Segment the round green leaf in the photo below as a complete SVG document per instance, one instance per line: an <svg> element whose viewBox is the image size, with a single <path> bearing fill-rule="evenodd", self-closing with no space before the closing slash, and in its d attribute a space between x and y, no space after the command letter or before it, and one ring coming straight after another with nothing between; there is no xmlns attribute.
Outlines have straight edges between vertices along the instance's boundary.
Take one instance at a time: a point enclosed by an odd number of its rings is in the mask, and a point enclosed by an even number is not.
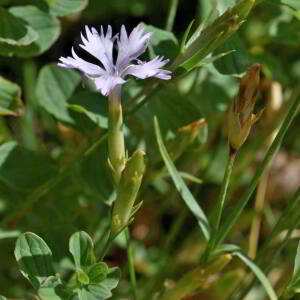
<svg viewBox="0 0 300 300"><path fill-rule="evenodd" d="M77 269L76 272L76 277L78 282L84 285L86 285L90 283L90 280L88 275L81 269Z"/></svg>
<svg viewBox="0 0 300 300"><path fill-rule="evenodd" d="M64 69L59 67L55 65L47 65L41 69L38 78L36 90L36 93L39 100L39 104L48 112L53 115L58 119L67 123L74 124L75 122L69 113L67 106L67 100L70 98L79 82L80 82L80 75L72 70Z"/></svg>
<svg viewBox="0 0 300 300"><path fill-rule="evenodd" d="M69 102L68 108L75 112L86 115L90 120L102 128L108 128L108 101L107 97L102 96L99 92L93 92L85 90L80 92L69 99L68 104Z"/></svg>
<svg viewBox="0 0 300 300"><path fill-rule="evenodd" d="M114 268L109 268L106 279L104 279L101 283L102 285L111 290L112 289L116 288L121 277L121 270L117 267L112 267Z"/></svg>
<svg viewBox="0 0 300 300"><path fill-rule="evenodd" d="M300 10L300 1L298 0L275 0L278 2L283 5L285 5L296 10Z"/></svg>
<svg viewBox="0 0 300 300"><path fill-rule="evenodd" d="M213 55L217 55L223 53L234 50L235 51L219 59L214 62L214 65L221 74L230 75L240 74L246 71L246 70L250 65L253 61L248 52L243 40L239 37L238 33L235 33L219 47L214 51Z"/></svg>
<svg viewBox="0 0 300 300"><path fill-rule="evenodd" d="M163 30L150 25L145 26L146 31L151 32L153 33L152 37L151 37L149 45L152 46L154 51L155 55L159 55L169 59L174 59L178 53L179 50L178 43L177 39L173 33L168 31Z"/></svg>
<svg viewBox="0 0 300 300"><path fill-rule="evenodd" d="M43 300L63 300L69 298L64 289L63 285L59 276L51 276L46 279L38 290L38 294L40 299Z"/></svg>
<svg viewBox="0 0 300 300"><path fill-rule="evenodd" d="M34 189L43 184L51 178L56 175L56 170L52 160L48 157L26 149L14 142L8 142L0 146L0 180L13 188L26 191Z"/></svg>
<svg viewBox="0 0 300 300"><path fill-rule="evenodd" d="M69 1L71 0L66 0L56 1L48 0L49 3L50 13L56 16L64 16L77 13L83 10L88 4L88 0L75 0Z"/></svg>
<svg viewBox="0 0 300 300"><path fill-rule="evenodd" d="M77 294L72 297L71 300L78 300L76 299L83 300L102 300L110 298L112 295L111 290L117 287L119 281L121 277L121 272L119 268L117 267L113 267L115 268L110 268L108 271L107 276L104 280L97 284L90 284L78 289Z"/></svg>
<svg viewBox="0 0 300 300"><path fill-rule="evenodd" d="M60 24L59 20L55 17L41 10L35 6L19 6L17 7L13 7L8 11L14 16L23 20L33 28L38 34L38 38L31 45L27 46L19 47L15 47L11 46L1 47L0 54L9 55L16 55L22 57L30 57L42 54L49 49L58 38L60 34L61 30Z"/></svg>
<svg viewBox="0 0 300 300"><path fill-rule="evenodd" d="M84 9L85 9L88 4L88 0L36 0L32 0L31 3L38 6L40 8L54 16L58 16L61 17L73 14L78 13Z"/></svg>
<svg viewBox="0 0 300 300"><path fill-rule="evenodd" d="M21 19L17 16L14 16L12 13L1 7L0 8L0 44L6 44L16 46L23 46L28 45L35 41L38 37L38 34L27 24ZM3 45L1 45L2 49Z"/></svg>
<svg viewBox="0 0 300 300"><path fill-rule="evenodd" d="M78 298L72 298L72 300L76 299L83 300L102 300L110 298L112 295L112 293L105 287L101 285L87 285L78 290Z"/></svg>
<svg viewBox="0 0 300 300"><path fill-rule="evenodd" d="M82 231L78 232L77 232L72 235L69 241L69 250L70 252L73 256L75 262L76 268L80 269L81 268L87 267L95 263L94 248L93 242L91 238L86 232Z"/></svg>
<svg viewBox="0 0 300 300"><path fill-rule="evenodd" d="M29 232L20 235L16 243L14 254L23 275L26 278L30 281L35 289L38 289L43 282L44 282L46 278L54 274L52 263L52 253L50 249L44 241L40 237L33 233Z"/></svg>
<svg viewBox="0 0 300 300"><path fill-rule="evenodd" d="M85 159L84 164L81 164L81 172L84 183L86 184L93 194L93 200L97 203L102 201L110 206L115 199L116 195L110 176L109 170L107 167L107 151L106 146L102 147L98 147Z"/></svg>
<svg viewBox="0 0 300 300"><path fill-rule="evenodd" d="M106 278L108 271L108 267L105 263L101 262L96 264L95 264L88 268L86 272L89 278L91 284L92 283L98 283L102 281Z"/></svg>
<svg viewBox="0 0 300 300"><path fill-rule="evenodd" d="M23 106L23 104L21 100L21 88L16 84L2 77L0 77L0 115L10 115L15 116L19 115L21 111L20 110Z"/></svg>

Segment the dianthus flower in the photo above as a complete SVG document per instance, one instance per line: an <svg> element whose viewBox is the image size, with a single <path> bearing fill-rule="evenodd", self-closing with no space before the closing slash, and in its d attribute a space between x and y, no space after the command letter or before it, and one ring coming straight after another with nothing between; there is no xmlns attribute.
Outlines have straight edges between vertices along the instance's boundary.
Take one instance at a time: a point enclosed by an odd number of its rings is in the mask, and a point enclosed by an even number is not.
<svg viewBox="0 0 300 300"><path fill-rule="evenodd" d="M137 59L141 54L145 52L152 34L144 31L144 26L140 24L134 28L128 37L124 24L121 28L120 34L113 36L111 27L109 25L105 35L102 25L99 32L94 28L85 27L86 37L81 33L82 44L79 45L94 57L100 61L99 65L88 62L79 57L72 47L72 56L64 57L60 57L58 65L65 68L76 69L80 70L86 77L94 81L96 87L104 96L109 95L116 87L126 83L125 76L132 75L138 78L143 79L150 77L156 77L165 80L171 79L170 71L161 69L169 60L158 56L147 62L142 61ZM116 45L118 52L116 61L113 60L113 49Z"/></svg>

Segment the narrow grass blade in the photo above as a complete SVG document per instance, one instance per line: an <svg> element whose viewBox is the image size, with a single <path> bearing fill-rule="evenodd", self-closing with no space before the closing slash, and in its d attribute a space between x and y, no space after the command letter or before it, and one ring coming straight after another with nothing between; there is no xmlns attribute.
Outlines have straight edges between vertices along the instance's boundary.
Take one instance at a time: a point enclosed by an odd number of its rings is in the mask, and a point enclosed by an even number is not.
<svg viewBox="0 0 300 300"><path fill-rule="evenodd" d="M177 170L167 151L165 146L163 142L159 126L157 118L155 116L154 120L154 124L156 136L157 141L160 152L167 168L174 183L176 188L192 213L194 214L198 221L203 233L206 240L209 240L210 234L210 228L207 217L186 185L180 174Z"/></svg>
<svg viewBox="0 0 300 300"><path fill-rule="evenodd" d="M274 290L269 281L265 275L257 265L249 258L241 252L237 251L239 252L235 252L232 254L236 256L241 260L250 268L257 278L260 281L269 297L272 300L276 300L278 299L276 294L275 294Z"/></svg>

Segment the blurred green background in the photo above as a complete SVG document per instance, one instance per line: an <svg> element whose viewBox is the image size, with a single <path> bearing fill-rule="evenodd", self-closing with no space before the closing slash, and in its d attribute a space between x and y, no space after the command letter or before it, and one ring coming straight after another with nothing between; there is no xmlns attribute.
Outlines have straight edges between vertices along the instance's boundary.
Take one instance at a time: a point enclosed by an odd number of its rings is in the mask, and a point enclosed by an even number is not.
<svg viewBox="0 0 300 300"><path fill-rule="evenodd" d="M72 46L89 61L94 61L79 48L81 30L86 26L111 25L116 34L124 23L128 32L140 22L154 26L155 34L148 56L154 53L173 59L179 51L179 43L190 22L195 19L192 31L213 11L212 19L234 4L234 0L205 0L179 1L172 33L158 30L165 28L170 2L166 0L89 0L46 0L0 0L0 141L0 284L0 294L12 297L30 297L33 288L21 275L13 254L15 239L20 232L32 231L44 238L52 250L58 271L68 277L70 261L68 250L68 238L76 230L85 230L94 238L96 251L100 252L108 222L109 206L115 197L106 163L107 157L106 141L96 144L107 128L107 100L90 89L77 73L56 68L59 57L69 55ZM169 150L176 149L177 129L201 118L206 118L208 127L199 134L199 138L176 158L176 164L179 169L202 179L204 184L189 182L189 187L203 208L210 214L219 190L226 162L226 112L238 87L238 77L253 63L262 63L264 83L278 81L282 85L284 101L288 99L293 88L300 78L300 10L298 2L270 0L256 6L241 29L215 51L215 55L235 48L235 52L201 68L196 69L174 83L167 85L144 106L132 115L128 113L133 106L131 100L148 81L129 81L124 88L127 146L130 152L139 147L145 149L147 154L147 173L140 197L145 202L132 227L135 244L138 279L145 295L153 288L149 280L157 275L165 260L177 263L176 267L165 270L167 276L179 276L199 259L204 243L195 220L190 217L167 175L160 178L154 177L164 168L156 143L153 128L153 116L157 115ZM263 240L299 185L300 171L300 115L294 121L271 171L270 185L266 198L267 206L261 239ZM271 129L261 121L255 128L239 156L230 188L231 202L225 211L225 216L247 186L256 167L261 160L264 139ZM124 266L123 279L117 289L116 299L127 296L129 287L126 265L125 243L121 236L107 259L110 265ZM32 26L39 36L31 45L26 46L9 41L9 26L14 25L23 28L11 15ZM253 203L246 209L229 239L247 248L247 238L253 214ZM285 260L281 267L284 272L291 270L296 244L293 240L280 258ZM177 235L168 245L168 234L179 217L181 222ZM265 106L267 94L262 91L257 107ZM70 103L85 107L84 111L73 110ZM34 33L28 34L27 39L36 38ZM296 210L292 219L300 217ZM158 290L163 282L155 282ZM218 300L224 297L216 292Z"/></svg>

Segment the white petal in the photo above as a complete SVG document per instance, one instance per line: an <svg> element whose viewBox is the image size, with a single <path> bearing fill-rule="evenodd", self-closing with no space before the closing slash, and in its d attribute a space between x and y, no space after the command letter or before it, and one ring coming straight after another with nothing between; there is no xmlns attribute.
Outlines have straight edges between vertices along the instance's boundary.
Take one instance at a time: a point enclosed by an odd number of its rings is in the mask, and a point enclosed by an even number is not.
<svg viewBox="0 0 300 300"><path fill-rule="evenodd" d="M61 57L60 56L58 65L65 68L77 69L88 75L93 75L97 76L102 75L106 73L102 68L94 64L87 62L79 57L77 55L74 50L74 48L72 48L72 53L73 57Z"/></svg>
<svg viewBox="0 0 300 300"><path fill-rule="evenodd" d="M123 78L127 75L132 75L138 78L143 79L150 77L156 77L165 80L171 79L171 71L167 70L161 69L160 68L168 63L169 60L165 60L161 57L157 56L156 58L148 62L144 62L138 61L139 65L131 65L127 67L124 71L122 75Z"/></svg>
<svg viewBox="0 0 300 300"><path fill-rule="evenodd" d="M116 66L120 73L132 60L133 60L140 56L143 52L144 53L148 45L148 43L151 37L152 33L148 33L144 31L144 27L141 23L133 29L129 36L128 36L124 25L122 25L120 35L118 42L118 54Z"/></svg>
<svg viewBox="0 0 300 300"><path fill-rule="evenodd" d="M105 35L103 31L103 27L101 25L101 33L99 34L96 29L92 27L90 31L89 26L85 26L86 38L81 33L81 37L83 44L80 44L81 47L99 60L110 74L113 74L114 70L112 53L113 49L113 44L116 37L112 38L112 30L110 24Z"/></svg>
<svg viewBox="0 0 300 300"><path fill-rule="evenodd" d="M123 78L116 76L104 75L97 78L93 78L95 84L97 89L105 96L106 96L118 85L124 84L126 81L122 79Z"/></svg>

